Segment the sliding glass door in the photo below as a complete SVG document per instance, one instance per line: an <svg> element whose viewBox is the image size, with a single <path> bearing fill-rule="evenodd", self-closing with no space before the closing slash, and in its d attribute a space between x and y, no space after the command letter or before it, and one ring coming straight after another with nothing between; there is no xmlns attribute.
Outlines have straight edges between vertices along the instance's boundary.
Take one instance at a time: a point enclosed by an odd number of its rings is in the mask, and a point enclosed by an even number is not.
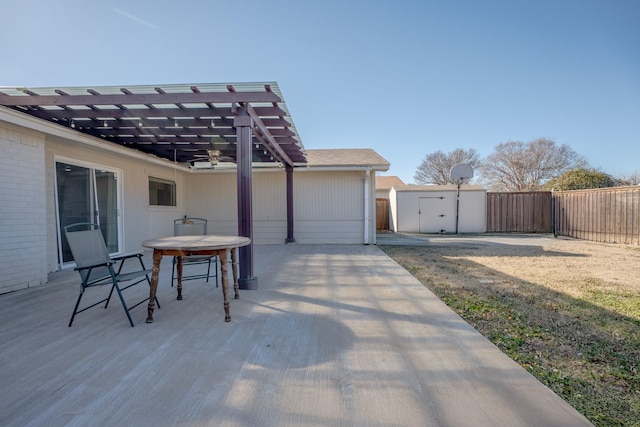
<svg viewBox="0 0 640 427"><path fill-rule="evenodd" d="M64 227L71 224L82 222L97 223L100 227L110 252L115 253L120 252L120 238L119 193L118 178L119 172L89 165L84 165L70 161L56 161L56 196L58 219L58 227L59 263L62 267L74 261L64 234Z"/></svg>

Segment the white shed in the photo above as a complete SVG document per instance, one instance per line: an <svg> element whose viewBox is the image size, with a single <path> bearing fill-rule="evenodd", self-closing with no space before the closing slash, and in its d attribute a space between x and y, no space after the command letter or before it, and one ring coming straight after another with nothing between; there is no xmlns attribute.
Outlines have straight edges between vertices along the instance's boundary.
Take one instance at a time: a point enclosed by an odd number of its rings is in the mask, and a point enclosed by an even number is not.
<svg viewBox="0 0 640 427"><path fill-rule="evenodd" d="M397 189L393 187L390 192L390 203L392 211L393 231L420 233L486 233L486 190L480 186L472 185L461 185L459 199L457 186L450 186L408 186Z"/></svg>

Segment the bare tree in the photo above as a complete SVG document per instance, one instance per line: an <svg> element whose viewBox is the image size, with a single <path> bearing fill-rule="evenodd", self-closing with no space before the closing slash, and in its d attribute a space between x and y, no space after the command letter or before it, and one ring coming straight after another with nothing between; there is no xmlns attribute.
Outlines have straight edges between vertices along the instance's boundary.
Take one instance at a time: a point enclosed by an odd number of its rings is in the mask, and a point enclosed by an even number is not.
<svg viewBox="0 0 640 427"><path fill-rule="evenodd" d="M639 185L640 183L640 172L636 171L632 173L631 174L622 176L619 180L621 186L622 185Z"/></svg>
<svg viewBox="0 0 640 427"><path fill-rule="evenodd" d="M450 178L450 171L453 166L459 163L466 163L475 169L480 166L481 161L478 152L474 149L467 150L458 148L448 153L445 153L439 150L426 156L418 167L414 175L414 179L417 184L431 184L444 185L454 183Z"/></svg>
<svg viewBox="0 0 640 427"><path fill-rule="evenodd" d="M538 190L547 181L575 168L588 166L586 160L566 145L558 145L550 139L540 138L526 143L518 141L513 141L497 145L494 152L487 157L481 168L481 173L484 179L489 183L492 190L497 191L525 191Z"/></svg>

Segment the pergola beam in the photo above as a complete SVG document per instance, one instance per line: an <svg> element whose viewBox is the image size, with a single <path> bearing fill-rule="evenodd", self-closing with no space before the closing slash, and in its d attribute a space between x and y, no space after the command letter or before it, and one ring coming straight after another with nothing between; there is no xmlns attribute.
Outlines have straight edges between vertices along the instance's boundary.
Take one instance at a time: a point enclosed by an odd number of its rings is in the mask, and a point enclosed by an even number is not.
<svg viewBox="0 0 640 427"><path fill-rule="evenodd" d="M136 121L131 123L125 123L118 125L109 125L105 126L101 125L97 127L98 132L107 136L128 135L143 136L188 136L207 135L208 137L219 136L230 136L234 134L233 129L231 128L206 127L199 124L196 126L194 121L186 122L179 120L177 126L174 125L174 119L170 122L166 121L157 124L145 119L136 119ZM79 126L83 127L83 120L74 122ZM138 125L142 122L142 126Z"/></svg>
<svg viewBox="0 0 640 427"><path fill-rule="evenodd" d="M90 110L86 109L71 108L63 109L59 106L55 108L41 109L33 109L31 107L27 110L29 114L45 119L54 118L58 119L71 118L106 119L124 119L133 117L160 118L174 117L178 119L195 117L204 118L229 118L229 123L224 125L230 127L233 114L231 107L203 108L190 108L186 111L178 108L168 108L164 107L151 109L147 108L129 108L125 109L119 108L102 108L98 107ZM272 106L255 106L254 109L265 120L281 120L285 113L281 108ZM13 106L23 106L18 101ZM290 127L290 122L286 124Z"/></svg>
<svg viewBox="0 0 640 427"><path fill-rule="evenodd" d="M270 147L277 155L276 157L283 163L288 166L293 166L294 163L288 155L280 146L274 137L273 131L278 131L275 129L268 129L260 117L252 107L251 105L247 105L246 111L252 119L253 127L258 130L265 140L262 141L265 146Z"/></svg>
<svg viewBox="0 0 640 427"><path fill-rule="evenodd" d="M281 100L274 92L220 92L174 93L138 94L64 95L39 95L17 96L0 95L0 105L11 106L67 106L80 105L89 106L126 104L172 104L195 103L229 103L262 102L280 102Z"/></svg>

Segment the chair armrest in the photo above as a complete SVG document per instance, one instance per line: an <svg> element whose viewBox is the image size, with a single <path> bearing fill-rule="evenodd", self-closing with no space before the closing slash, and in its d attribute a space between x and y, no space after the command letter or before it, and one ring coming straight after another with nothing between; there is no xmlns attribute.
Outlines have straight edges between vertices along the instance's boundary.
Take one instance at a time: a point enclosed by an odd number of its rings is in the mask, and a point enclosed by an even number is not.
<svg viewBox="0 0 640 427"><path fill-rule="evenodd" d="M125 254L113 257L111 257L111 260L114 261L119 261L135 257L141 258L144 255L141 253L128 253L130 254Z"/></svg>
<svg viewBox="0 0 640 427"><path fill-rule="evenodd" d="M118 276L123 270L126 260L130 259L137 258L141 268L145 270L146 268L142 259L143 254L140 252L135 253L131 253L125 254L111 258L112 261L120 263L117 272Z"/></svg>
<svg viewBox="0 0 640 427"><path fill-rule="evenodd" d="M81 267L75 267L74 270L75 271L89 270L93 269L97 267L108 267L114 264L113 262L104 262L106 263L101 263L93 265Z"/></svg>

